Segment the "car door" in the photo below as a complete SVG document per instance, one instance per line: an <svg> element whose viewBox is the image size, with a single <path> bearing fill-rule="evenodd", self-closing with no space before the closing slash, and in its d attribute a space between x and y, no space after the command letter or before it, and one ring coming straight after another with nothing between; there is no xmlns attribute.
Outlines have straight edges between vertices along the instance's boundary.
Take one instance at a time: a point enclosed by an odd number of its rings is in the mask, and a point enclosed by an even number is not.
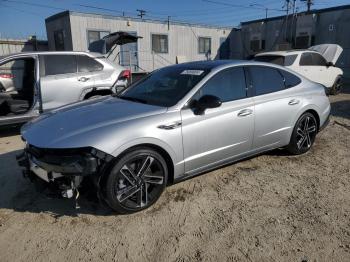
<svg viewBox="0 0 350 262"><path fill-rule="evenodd" d="M331 87L333 84L335 80L338 75L338 71L332 66L328 66L328 63L325 58L321 55L317 53L312 53L313 61L314 66L317 66L319 69L318 81L314 82L318 82L327 87Z"/></svg>
<svg viewBox="0 0 350 262"><path fill-rule="evenodd" d="M40 111L40 101L38 93L39 88L38 85L38 73L39 65L37 55L23 55L17 56L12 57L10 56L0 61L0 89L0 115L0 126L5 125L25 122L39 115ZM5 81L1 81L3 77Z"/></svg>
<svg viewBox="0 0 350 262"><path fill-rule="evenodd" d="M198 91L194 96L189 104L195 103L198 99L204 95L213 95L219 97L223 104L218 108L208 109L201 115L196 115L191 105L181 110L183 143L185 168L185 173L198 172L219 164L245 154L251 149L254 124L254 108L252 99L247 97L245 75L243 67L235 67L220 71L207 81Z"/></svg>
<svg viewBox="0 0 350 262"><path fill-rule="evenodd" d="M40 81L43 111L79 101L83 90L86 85L90 85L93 86L93 80L88 76L78 75L77 68L77 59L75 55L65 54L50 54L41 56L41 69L40 67L41 75Z"/></svg>
<svg viewBox="0 0 350 262"><path fill-rule="evenodd" d="M91 57L84 55L77 55L77 62L78 68L77 79L80 85L81 93L82 94L89 92L93 88L99 86L101 87L110 85L110 81L105 81L110 79L110 72L104 72L104 68L103 65ZM79 98L82 99L82 97Z"/></svg>
<svg viewBox="0 0 350 262"><path fill-rule="evenodd" d="M249 66L249 81L253 89L254 96L253 97L255 108L255 122L253 148L256 151L262 151L280 146L284 146L289 143L290 133L294 126L293 122L300 110L304 98L293 88L302 82L298 77L286 71L266 66Z"/></svg>
<svg viewBox="0 0 350 262"><path fill-rule="evenodd" d="M293 67L293 71L294 70L312 81L322 84L326 86L328 79L327 75L326 66L327 65L322 62L327 62L321 57L319 57L317 53L311 52L303 52L300 57L299 64L299 66Z"/></svg>

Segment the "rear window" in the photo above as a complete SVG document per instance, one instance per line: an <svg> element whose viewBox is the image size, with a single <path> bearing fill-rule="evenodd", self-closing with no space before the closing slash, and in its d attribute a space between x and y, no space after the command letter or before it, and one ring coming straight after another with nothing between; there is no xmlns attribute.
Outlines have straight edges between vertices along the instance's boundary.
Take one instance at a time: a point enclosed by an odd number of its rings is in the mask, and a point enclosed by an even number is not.
<svg viewBox="0 0 350 262"><path fill-rule="evenodd" d="M264 56L258 56L254 58L255 61L271 63L283 66L291 66L295 61L297 57L297 55L278 56L279 55L268 55Z"/></svg>
<svg viewBox="0 0 350 262"><path fill-rule="evenodd" d="M284 66L291 66L295 61L298 55L287 55L286 57L285 55Z"/></svg>
<svg viewBox="0 0 350 262"><path fill-rule="evenodd" d="M286 88L290 88L299 85L301 83L301 79L295 75L289 72L283 70L279 70L282 75L283 75L285 82L285 86Z"/></svg>
<svg viewBox="0 0 350 262"><path fill-rule="evenodd" d="M285 88L284 79L278 69L262 66L251 66L249 67L250 73L250 75L253 86L255 90L255 94L256 96L275 92L283 90Z"/></svg>
<svg viewBox="0 0 350 262"><path fill-rule="evenodd" d="M99 71L103 70L103 65L98 62L92 58L89 57L84 55L79 55L78 57L77 55L78 68L78 72L90 72Z"/></svg>
<svg viewBox="0 0 350 262"><path fill-rule="evenodd" d="M65 74L72 73L76 73L77 71L77 65L76 56L74 55L46 55L44 56L45 62L45 74L46 76L53 75Z"/></svg>
<svg viewBox="0 0 350 262"><path fill-rule="evenodd" d="M265 56L259 56L255 57L255 61L271 63L283 66L284 64L284 57L282 56L278 56L269 55Z"/></svg>

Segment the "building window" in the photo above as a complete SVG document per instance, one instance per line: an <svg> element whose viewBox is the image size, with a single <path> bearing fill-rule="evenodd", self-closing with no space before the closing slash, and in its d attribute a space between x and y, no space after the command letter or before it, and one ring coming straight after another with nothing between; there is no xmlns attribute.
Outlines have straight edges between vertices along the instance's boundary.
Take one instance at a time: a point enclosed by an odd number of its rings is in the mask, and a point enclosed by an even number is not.
<svg viewBox="0 0 350 262"><path fill-rule="evenodd" d="M251 51L256 52L260 50L260 40L251 40L250 43L250 47Z"/></svg>
<svg viewBox="0 0 350 262"><path fill-rule="evenodd" d="M203 37L199 37L198 42L199 40L199 47L198 49L200 54L204 54L212 52L211 51L211 38Z"/></svg>
<svg viewBox="0 0 350 262"><path fill-rule="evenodd" d="M152 51L154 51L156 53L168 53L168 35L152 34Z"/></svg>
<svg viewBox="0 0 350 262"><path fill-rule="evenodd" d="M63 51L65 50L64 41L64 31L62 30L57 30L59 31L54 31L54 38L55 50L58 51Z"/></svg>
<svg viewBox="0 0 350 262"><path fill-rule="evenodd" d="M107 31L100 31L92 30L88 30L87 32L87 36L88 46L93 42L94 42L101 39L105 36L109 34L111 32Z"/></svg>

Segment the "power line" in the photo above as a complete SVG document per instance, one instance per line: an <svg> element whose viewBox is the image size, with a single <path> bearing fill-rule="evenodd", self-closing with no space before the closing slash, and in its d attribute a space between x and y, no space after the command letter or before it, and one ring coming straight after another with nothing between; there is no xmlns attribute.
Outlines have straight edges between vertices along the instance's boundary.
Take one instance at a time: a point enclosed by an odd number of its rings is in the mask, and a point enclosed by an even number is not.
<svg viewBox="0 0 350 262"><path fill-rule="evenodd" d="M201 1L205 2L221 5L229 6L234 7L241 8L252 9L263 10L266 8L251 6L247 6L243 5L233 4L225 2L216 1L210 0L203 0ZM286 10L272 8L270 10L280 11L284 11Z"/></svg>
<svg viewBox="0 0 350 262"><path fill-rule="evenodd" d="M61 8L48 5L38 4L24 1L8 0L1 0L1 2L13 3L22 4L26 5L39 7L44 8L54 9L59 10L66 10L63 8Z"/></svg>

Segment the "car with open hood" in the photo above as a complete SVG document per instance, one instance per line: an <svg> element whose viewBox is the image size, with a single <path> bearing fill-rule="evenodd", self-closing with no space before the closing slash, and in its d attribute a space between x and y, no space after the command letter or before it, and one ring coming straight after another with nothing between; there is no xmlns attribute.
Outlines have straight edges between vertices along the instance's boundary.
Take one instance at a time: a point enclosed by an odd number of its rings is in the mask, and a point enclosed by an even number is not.
<svg viewBox="0 0 350 262"><path fill-rule="evenodd" d="M84 100L106 95L110 95L121 91L127 87L131 78L131 71L107 59L104 51L112 49L116 46L126 44L137 40L139 38L124 32L116 32L107 36L102 40L91 43L91 50L102 51L98 52L52 51L36 52L26 52L10 55L0 58L0 125L6 125L25 122L37 116L41 113L64 105ZM102 49L92 48L96 46L102 47Z"/></svg>
<svg viewBox="0 0 350 262"><path fill-rule="evenodd" d="M205 61L179 64L157 70L131 86L120 94L82 102L51 111L28 123L20 131L26 146L23 154L18 157L19 164L24 167L25 176L46 181L57 186L64 196L70 197L77 196L82 182L87 179L92 180L100 199L105 200L111 208L121 213L129 213L139 211L148 207L155 203L167 185L260 153L285 146L291 154L301 154L307 152L313 144L317 133L326 125L330 110L330 104L322 85L315 83L292 71L276 65L251 61L226 61Z"/></svg>
<svg viewBox="0 0 350 262"><path fill-rule="evenodd" d="M281 51L265 52L257 54L254 59L256 61L267 62L277 64L289 68L313 81L321 84L326 87L330 94L336 94L341 92L343 71L335 65L343 50L339 45L333 44L322 44L320 45L313 46L306 50L295 50Z"/></svg>

